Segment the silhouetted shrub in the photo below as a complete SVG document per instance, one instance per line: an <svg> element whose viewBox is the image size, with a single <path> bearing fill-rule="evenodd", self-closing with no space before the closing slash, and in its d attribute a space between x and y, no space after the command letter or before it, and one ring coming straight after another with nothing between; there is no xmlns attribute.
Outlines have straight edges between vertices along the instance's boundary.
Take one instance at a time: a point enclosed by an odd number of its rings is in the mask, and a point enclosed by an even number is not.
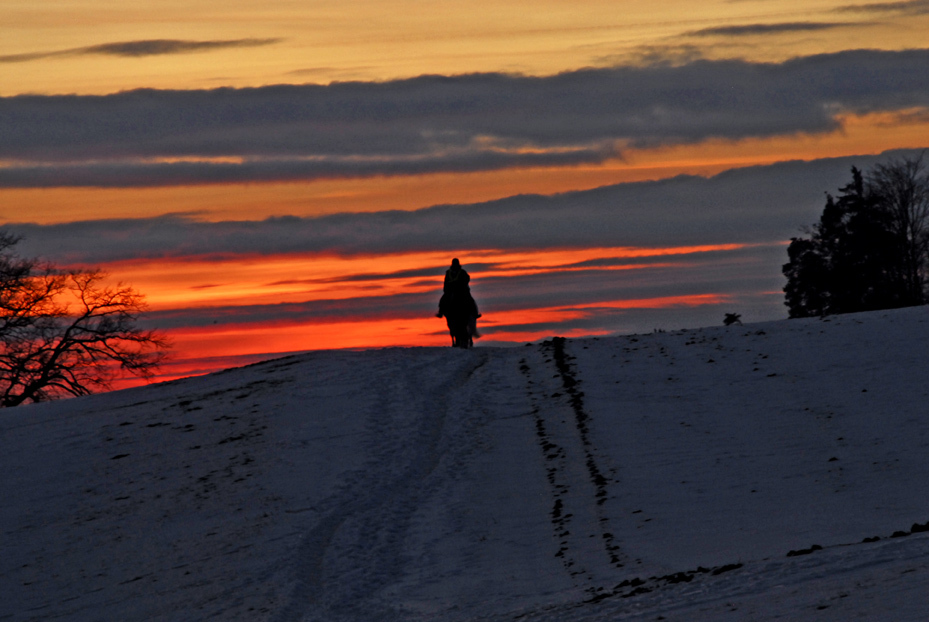
<svg viewBox="0 0 929 622"><path fill-rule="evenodd" d="M730 326L736 324L742 325L741 319L741 315L737 313L726 313L723 322L725 326Z"/></svg>

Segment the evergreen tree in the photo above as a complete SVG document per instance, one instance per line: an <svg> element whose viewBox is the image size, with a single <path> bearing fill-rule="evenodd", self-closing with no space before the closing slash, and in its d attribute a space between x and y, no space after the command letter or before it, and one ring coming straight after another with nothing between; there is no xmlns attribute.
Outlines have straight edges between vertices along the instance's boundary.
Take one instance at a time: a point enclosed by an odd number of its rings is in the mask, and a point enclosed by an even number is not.
<svg viewBox="0 0 929 622"><path fill-rule="evenodd" d="M856 168L852 168L852 182L840 189L838 198L829 195L819 222L811 228L809 237L792 238L783 272L786 277L785 300L791 318L891 308L921 304L926 300L927 268L929 264L929 186L919 158L879 167L867 178Z"/></svg>

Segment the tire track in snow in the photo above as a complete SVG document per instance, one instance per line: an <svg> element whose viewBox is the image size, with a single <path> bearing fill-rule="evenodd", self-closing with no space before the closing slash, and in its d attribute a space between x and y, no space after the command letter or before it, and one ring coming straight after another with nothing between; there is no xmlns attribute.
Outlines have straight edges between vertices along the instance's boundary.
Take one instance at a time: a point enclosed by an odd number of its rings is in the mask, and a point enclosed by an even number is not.
<svg viewBox="0 0 929 622"><path fill-rule="evenodd" d="M446 380L444 371L433 372L434 362L417 357L402 360L406 367L384 369L371 382L381 392L377 407L368 413L364 445L370 456L364 467L356 472L320 506L323 517L310 526L295 554L293 591L290 602L274 619L281 622L312 620L331 622L339 620L382 620L403 618L403 612L396 611L393 604L378 594L404 571L403 544L413 516L419 507L453 475L444 472L452 466L442 466L443 455L440 450L451 399L488 360L489 354L473 351L450 353L460 358ZM430 378L443 380L439 385L429 386Z"/></svg>

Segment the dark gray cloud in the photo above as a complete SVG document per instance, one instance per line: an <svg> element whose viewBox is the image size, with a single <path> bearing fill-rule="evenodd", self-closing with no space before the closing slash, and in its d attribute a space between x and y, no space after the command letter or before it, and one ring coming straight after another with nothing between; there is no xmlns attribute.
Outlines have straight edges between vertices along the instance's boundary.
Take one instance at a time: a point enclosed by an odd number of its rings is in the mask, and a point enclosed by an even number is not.
<svg viewBox="0 0 929 622"><path fill-rule="evenodd" d="M18 63L60 57L68 57L90 55L104 55L124 57L138 57L211 51L218 49L264 46L278 43L282 39L272 38L243 38L245 39L194 41L190 40L160 39L119 42L61 50L0 56L0 63Z"/></svg>
<svg viewBox="0 0 929 622"><path fill-rule="evenodd" d="M630 48L625 47L618 51L593 57L593 65L599 67L622 66L647 67L661 67L682 66L707 59L707 46L690 42L680 37L674 37L662 43L646 44L637 45Z"/></svg>
<svg viewBox="0 0 929 622"><path fill-rule="evenodd" d="M877 14L898 13L906 15L916 15L929 14L929 0L907 0L909 1L889 2L880 2L855 5L848 5L835 9L836 12L849 13L860 13Z"/></svg>
<svg viewBox="0 0 929 622"><path fill-rule="evenodd" d="M244 39L195 41L187 40L159 39L112 43L86 47L81 50L80 54L96 54L129 57L138 57L154 55L162 55L209 51L218 49L265 46L278 43L283 40L279 38L242 38Z"/></svg>
<svg viewBox="0 0 929 622"><path fill-rule="evenodd" d="M706 28L685 33L690 36L748 36L769 35L796 32L806 32L828 30L856 25L847 23L799 22L792 23L758 24L749 24Z"/></svg>
<svg viewBox="0 0 929 622"><path fill-rule="evenodd" d="M436 206L419 210L334 215L314 218L280 217L259 221L201 222L185 216L64 223L51 225L19 224L7 227L25 238L21 249L28 255L44 256L58 263L94 264L124 259L166 257L323 252L345 254L382 253L413 251L449 251L471 248L526 249L570 247L666 246L732 243L766 243L785 240L819 217L826 192L834 192L849 181L851 165L866 169L887 157L860 156L735 169L710 178L687 176L652 182L629 183L555 195L523 195L476 204Z"/></svg>
<svg viewBox="0 0 929 622"><path fill-rule="evenodd" d="M0 170L0 187L130 187L270 181L282 180L406 175L441 172L472 172L526 166L561 166L600 162L616 152L608 145L593 145L588 147L563 151L514 153L461 151L456 153L437 154L432 157L412 156L389 158L340 158L250 159L240 163L218 162L175 162L171 163L117 162L66 163L52 165L16 166Z"/></svg>
<svg viewBox="0 0 929 622"><path fill-rule="evenodd" d="M597 162L614 156L626 146L655 146L717 138L734 139L831 131L838 127L837 113L929 109L929 49L898 52L855 51L801 58L773 65L736 61L698 61L680 66L625 67L582 70L544 77L489 74L430 76L381 83L359 82L190 91L139 90L104 96L19 96L0 99L0 161L0 187L164 185L483 170L509 167Z"/></svg>

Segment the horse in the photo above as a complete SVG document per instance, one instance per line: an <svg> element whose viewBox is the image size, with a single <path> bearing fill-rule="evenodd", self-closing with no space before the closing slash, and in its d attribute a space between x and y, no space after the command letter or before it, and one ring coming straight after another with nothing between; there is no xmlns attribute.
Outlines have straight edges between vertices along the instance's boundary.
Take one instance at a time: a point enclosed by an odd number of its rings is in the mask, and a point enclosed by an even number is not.
<svg viewBox="0 0 929 622"><path fill-rule="evenodd" d="M479 336L476 329L476 318L474 301L468 296L460 296L453 293L447 293L442 296L439 306L439 315L445 317L452 341L452 347L467 349L473 346L473 338Z"/></svg>

